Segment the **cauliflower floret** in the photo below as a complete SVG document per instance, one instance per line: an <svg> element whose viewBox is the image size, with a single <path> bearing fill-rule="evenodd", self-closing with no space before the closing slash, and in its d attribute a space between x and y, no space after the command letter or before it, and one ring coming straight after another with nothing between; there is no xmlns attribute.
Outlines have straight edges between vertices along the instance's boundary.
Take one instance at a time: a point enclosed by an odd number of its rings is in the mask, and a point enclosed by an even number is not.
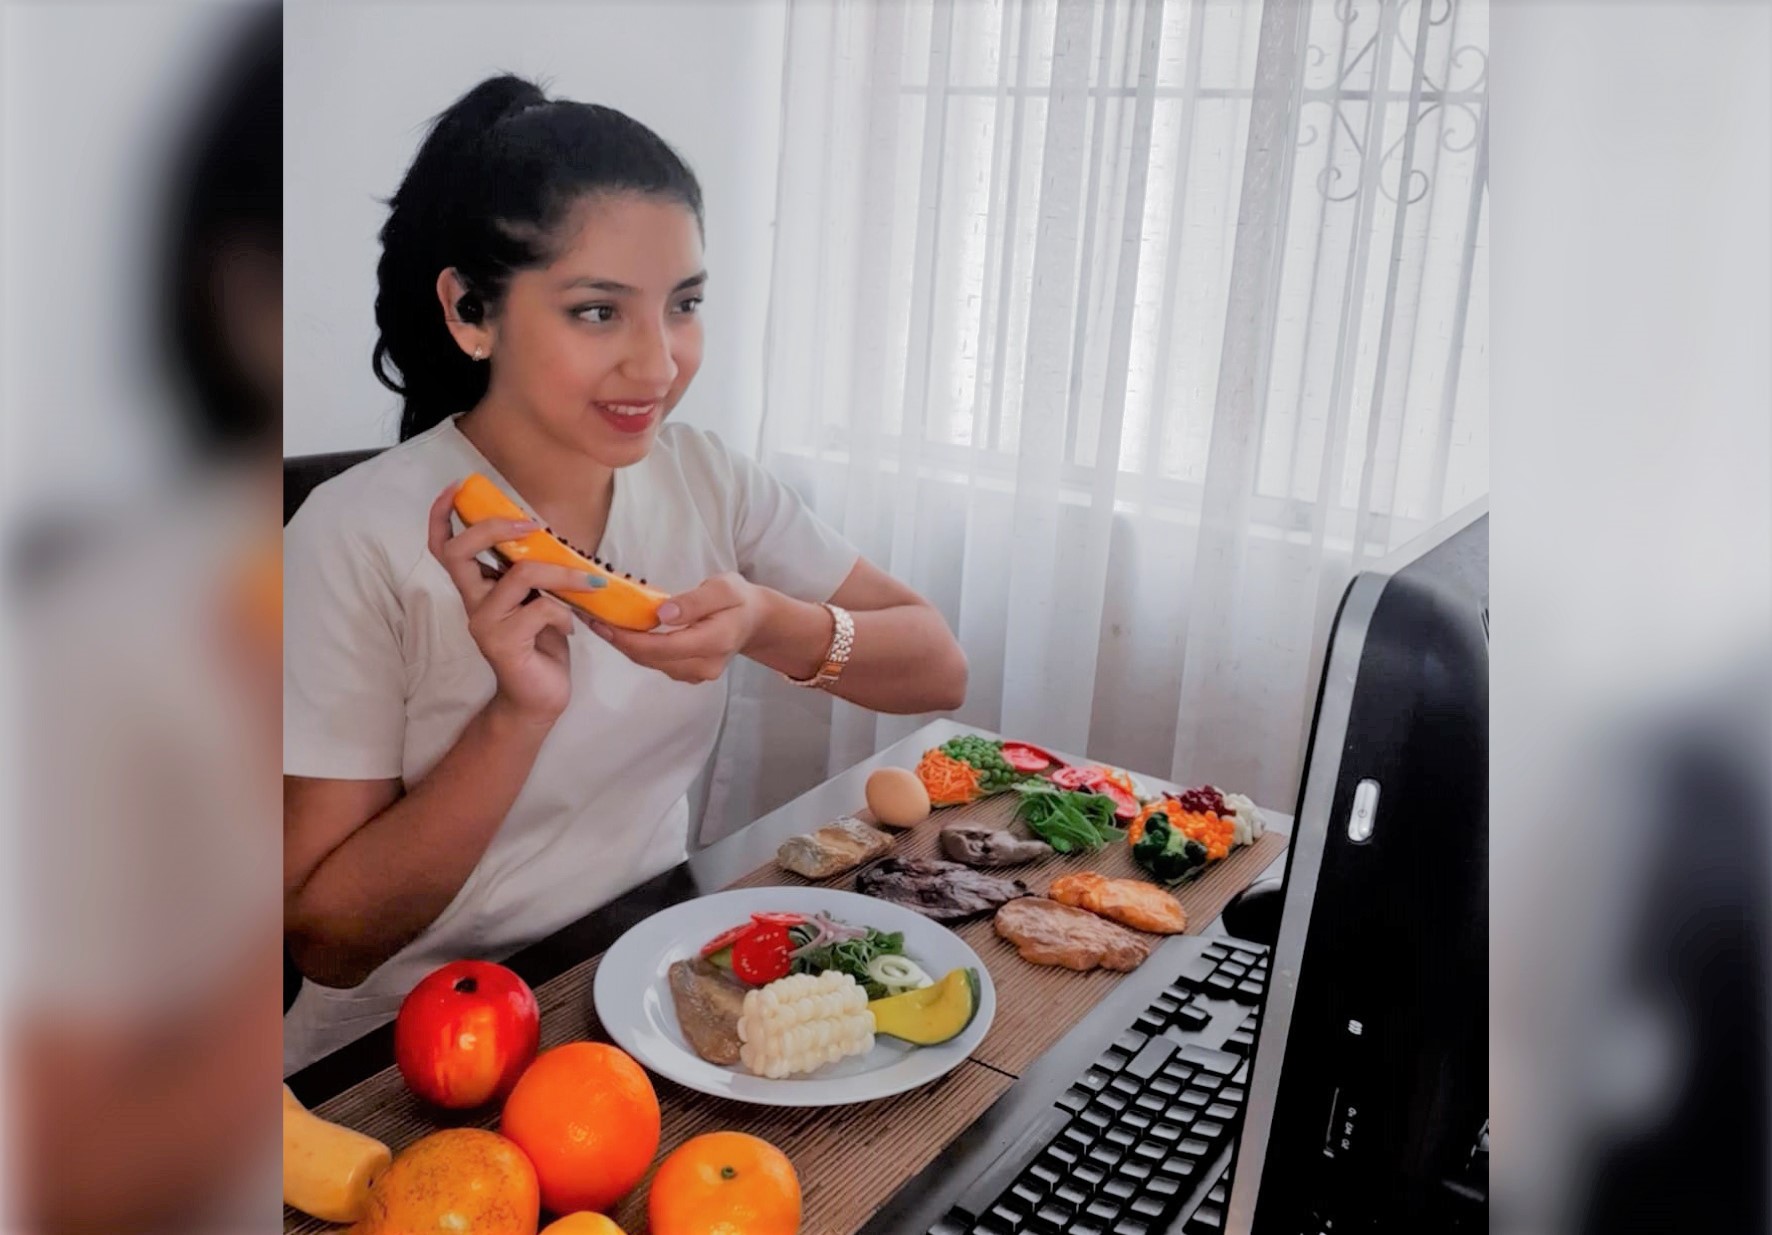
<svg viewBox="0 0 1772 1235"><path fill-rule="evenodd" d="M1231 813L1233 826L1233 844L1239 846L1249 845L1265 834L1265 824L1259 809L1251 799L1244 795L1227 793L1223 795L1227 810Z"/></svg>

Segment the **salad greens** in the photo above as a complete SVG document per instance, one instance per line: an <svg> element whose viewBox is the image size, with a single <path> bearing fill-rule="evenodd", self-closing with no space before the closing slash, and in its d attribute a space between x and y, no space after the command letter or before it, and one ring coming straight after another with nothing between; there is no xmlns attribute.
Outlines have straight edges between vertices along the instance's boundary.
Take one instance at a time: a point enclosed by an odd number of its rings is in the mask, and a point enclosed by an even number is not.
<svg viewBox="0 0 1772 1235"><path fill-rule="evenodd" d="M1033 832L1060 853L1098 850L1108 843L1123 838L1125 832L1114 823L1116 804L1111 798L1091 792L1075 792L1063 790L1044 780L1033 780L1013 786L1021 797L1016 812Z"/></svg>
<svg viewBox="0 0 1772 1235"><path fill-rule="evenodd" d="M809 922L790 928L789 934L795 948L792 972L814 974L833 969L848 973L865 989L870 1000L881 998L888 993L887 987L875 980L868 970L869 963L881 955L903 955L903 932L881 932L869 926L864 936L827 942L807 949L819 936L819 927Z"/></svg>

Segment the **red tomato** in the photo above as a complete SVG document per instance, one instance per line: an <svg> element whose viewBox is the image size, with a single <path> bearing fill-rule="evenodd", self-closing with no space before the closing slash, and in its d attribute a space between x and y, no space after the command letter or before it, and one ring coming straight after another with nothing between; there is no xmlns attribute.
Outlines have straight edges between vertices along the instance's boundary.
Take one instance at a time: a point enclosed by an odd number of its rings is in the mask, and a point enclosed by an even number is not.
<svg viewBox="0 0 1772 1235"><path fill-rule="evenodd" d="M734 944L758 927L756 922L746 922L728 930L702 946L700 956L705 959L714 953Z"/></svg>
<svg viewBox="0 0 1772 1235"><path fill-rule="evenodd" d="M1030 773L1042 771L1060 761L1041 748L1028 743L1016 742L1005 742L1002 747L1002 753L1011 768L1019 772Z"/></svg>
<svg viewBox="0 0 1772 1235"><path fill-rule="evenodd" d="M1115 815L1117 819L1129 821L1137 817L1141 809L1137 799L1118 786L1104 780L1093 786L1094 791L1112 799L1116 805Z"/></svg>
<svg viewBox="0 0 1772 1235"><path fill-rule="evenodd" d="M394 1048L397 1066L411 1091L421 1099L447 1109L471 1109L505 1096L538 1052L540 1011L531 989L512 970L490 962L467 960L444 965L421 980L403 1001L395 1023Z"/></svg>
<svg viewBox="0 0 1772 1235"><path fill-rule="evenodd" d="M792 943L786 926L759 926L733 944L732 963L734 975L751 986L761 986L788 975L792 966Z"/></svg>
<svg viewBox="0 0 1772 1235"><path fill-rule="evenodd" d="M1096 769L1065 767L1060 769L1051 776L1052 783L1059 788L1069 791L1084 791L1093 789L1101 780L1101 773Z"/></svg>
<svg viewBox="0 0 1772 1235"><path fill-rule="evenodd" d="M752 913L752 923L761 926L777 926L790 927L800 925L806 920L803 915L785 912Z"/></svg>

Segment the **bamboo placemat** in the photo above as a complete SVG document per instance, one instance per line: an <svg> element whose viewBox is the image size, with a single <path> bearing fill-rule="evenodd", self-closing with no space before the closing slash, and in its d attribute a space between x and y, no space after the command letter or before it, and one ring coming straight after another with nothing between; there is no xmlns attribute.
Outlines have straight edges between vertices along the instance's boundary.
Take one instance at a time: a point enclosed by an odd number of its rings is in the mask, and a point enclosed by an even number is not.
<svg viewBox="0 0 1772 1235"><path fill-rule="evenodd" d="M988 916L956 928L986 963L996 988L998 1004L994 1025L971 1060L936 1082L901 1096L832 1110L758 1107L710 1097L654 1076L664 1120L659 1159L687 1139L706 1131L740 1129L782 1147L793 1162L804 1190L804 1235L850 1235L992 1104L1025 1068L1068 1031L1124 976L1099 970L1085 974L1024 963L1011 946L996 937ZM318 1115L374 1136L397 1151L441 1126L497 1127L497 1109L449 1118L419 1104L392 1066L314 1108ZM609 1041L596 1017L591 992L600 956L591 958L536 989L542 1017L541 1048L584 1039ZM1178 893L1193 934L1202 929L1284 849L1285 838L1272 834L1232 854ZM939 857L940 826L962 820L1006 828L1012 824L1014 802L998 798L937 812L927 823L898 835L893 853L902 857ZM1023 881L1039 895L1058 874L1090 868L1112 876L1139 876L1124 844L1090 855L1059 857L994 872ZM631 1235L643 1235L650 1175L610 1215ZM770 862L731 886L809 885ZM342 1229L285 1208L286 1235ZM853 888L854 872L816 883L826 887Z"/></svg>

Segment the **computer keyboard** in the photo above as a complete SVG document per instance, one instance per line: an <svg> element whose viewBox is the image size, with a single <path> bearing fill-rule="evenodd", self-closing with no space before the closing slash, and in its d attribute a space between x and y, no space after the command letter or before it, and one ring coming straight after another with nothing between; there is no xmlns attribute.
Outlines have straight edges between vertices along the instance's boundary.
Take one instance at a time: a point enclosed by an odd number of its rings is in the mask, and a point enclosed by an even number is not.
<svg viewBox="0 0 1772 1235"><path fill-rule="evenodd" d="M1216 939L1183 963L1173 979L1051 1104L1032 1116L1006 1149L976 1175L928 1235L1154 1235L1173 1230L1189 1235L1214 1235L1222 1230L1230 1181L1228 1164L1245 1105L1250 1054L1255 1044L1256 1015L1268 978L1268 949L1242 940Z"/></svg>

